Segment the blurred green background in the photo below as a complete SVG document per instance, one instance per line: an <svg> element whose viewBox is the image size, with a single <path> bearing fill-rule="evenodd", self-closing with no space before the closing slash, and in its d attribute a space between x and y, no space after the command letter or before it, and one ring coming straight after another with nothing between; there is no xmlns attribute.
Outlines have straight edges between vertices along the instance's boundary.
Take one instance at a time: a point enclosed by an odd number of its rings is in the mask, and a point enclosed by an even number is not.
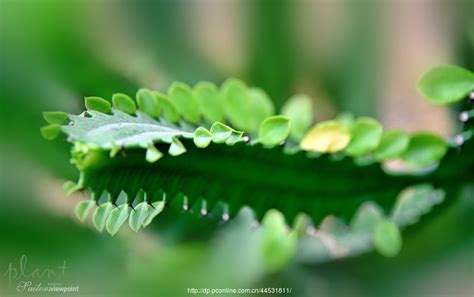
<svg viewBox="0 0 474 297"><path fill-rule="evenodd" d="M67 261L67 270L61 282L80 286L79 296L185 296L189 287L248 288L265 286L292 287L294 296L474 296L474 261L473 198L468 193L447 209L404 232L405 245L400 256L391 260L372 254L317 266L291 265L280 273L268 275L252 265L252 251L232 235L219 241L210 240L169 243L148 230L136 234L125 230L113 238L78 222L73 213L74 204L82 197L65 198L60 186L65 179L77 179L75 169L69 163L69 146L64 141L44 142L38 129L44 123L40 112L51 110L81 111L84 96L101 96L110 100L112 93L122 92L132 96L140 86L164 91L175 79L193 84L201 80L209 80L219 84L229 76L239 77L249 84L266 90L278 108L291 94L303 92L313 97L317 121L334 117L339 111L350 111L357 115L376 116L386 127L399 127L409 130L432 130L449 136L455 128L450 111L424 102L415 90L415 81L424 70L436 64L455 63L474 70L474 3L470 0L437 1L433 0L393 1L361 0L296 0L252 1L248 0L160 1L93 1L1 0L0 71L1 190L0 219L0 296L21 295L9 281L8 274L10 264L18 268L22 254L28 257L28 270L54 268Z"/></svg>

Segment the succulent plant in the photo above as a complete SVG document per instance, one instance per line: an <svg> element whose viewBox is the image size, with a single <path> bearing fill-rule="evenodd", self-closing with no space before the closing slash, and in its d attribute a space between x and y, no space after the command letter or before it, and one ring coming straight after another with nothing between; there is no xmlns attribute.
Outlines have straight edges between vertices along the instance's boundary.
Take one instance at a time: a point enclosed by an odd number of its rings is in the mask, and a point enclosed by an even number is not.
<svg viewBox="0 0 474 297"><path fill-rule="evenodd" d="M433 68L423 75L418 83L419 93L435 104L449 104L465 101L466 106L459 115L462 128L451 140L426 131L407 133L400 129L385 130L376 119L365 117L355 118L347 114L314 125L312 100L305 95L297 95L290 98L277 115L271 100L265 92L234 78L226 80L220 87L208 82L200 82L193 88L181 82L173 83L166 94L147 89L138 90L135 100L124 94L114 94L111 101L97 97L85 97L86 110L79 115L56 112L44 112L44 118L49 124L40 130L47 140L64 133L72 145L71 162L78 168L80 179L76 182L69 181L64 184L65 192L85 191L90 198L77 204L76 211L81 222L91 213L94 226L100 231L106 230L113 236L127 221L132 230L136 231L149 225L167 212L172 213L170 220L178 224L184 216L188 220L205 220L208 227L198 231L207 232L224 222L243 217L254 244L263 254L264 265L268 271L276 271L292 260L311 263L355 255L375 249L384 256L395 256L402 247L401 229L418 221L422 215L449 204L464 187L472 185L474 178L474 144L472 140L473 129L474 73L461 68L448 65ZM385 163L396 159L405 165L403 170L390 169Z"/></svg>

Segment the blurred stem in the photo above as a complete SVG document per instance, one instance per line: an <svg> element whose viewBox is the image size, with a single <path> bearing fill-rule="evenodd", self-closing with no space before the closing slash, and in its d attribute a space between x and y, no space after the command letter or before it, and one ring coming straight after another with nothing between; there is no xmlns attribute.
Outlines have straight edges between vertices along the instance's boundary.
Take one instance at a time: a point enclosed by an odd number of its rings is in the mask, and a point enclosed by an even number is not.
<svg viewBox="0 0 474 297"><path fill-rule="evenodd" d="M295 62L292 36L290 25L292 22L291 9L294 4L287 0L268 1L264 0L248 1L251 17L251 24L249 27L250 48L249 77L251 83L267 91L278 109L279 109L290 94L290 86L294 79L295 67Z"/></svg>
<svg viewBox="0 0 474 297"><path fill-rule="evenodd" d="M456 58L458 64L462 65L468 69L474 69L474 20L472 16L474 12L472 1L467 0L465 1L460 1L459 5L453 5L451 9L453 9L451 16L454 23L454 27L452 31L455 33L452 39L456 46Z"/></svg>
<svg viewBox="0 0 474 297"><path fill-rule="evenodd" d="M175 78L187 83L193 84L200 80L216 80L216 75L206 62L194 50L187 26L190 22L186 18L185 10L186 2L181 0L173 1L156 1L138 0L140 1L125 2L124 8L129 12L135 14L137 19L138 29L137 33L141 35L142 41L145 45L150 47L165 72L170 74L171 78Z"/></svg>
<svg viewBox="0 0 474 297"><path fill-rule="evenodd" d="M379 19L381 12L381 5L376 1L371 1L365 5L355 1L347 1L345 7L347 16L344 37L344 41L338 50L333 60L329 63L325 63L326 67L323 73L323 80L331 98L334 102L339 110L344 111L350 111L357 115L369 115L373 116L375 113L375 98L380 75L380 56L382 40L378 30L380 24Z"/></svg>

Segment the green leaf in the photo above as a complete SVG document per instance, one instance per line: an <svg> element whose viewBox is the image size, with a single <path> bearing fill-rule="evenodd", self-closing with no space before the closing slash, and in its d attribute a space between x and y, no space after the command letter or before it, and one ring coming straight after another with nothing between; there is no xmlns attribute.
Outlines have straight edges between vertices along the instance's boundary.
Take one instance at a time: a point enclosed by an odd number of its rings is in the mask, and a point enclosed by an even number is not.
<svg viewBox="0 0 474 297"><path fill-rule="evenodd" d="M200 113L200 107L198 101L194 96L192 91L188 85L178 82L174 82L170 87L168 91L169 98L174 104L179 113L183 116L184 119L191 123L198 124L200 121L201 114Z"/></svg>
<svg viewBox="0 0 474 297"><path fill-rule="evenodd" d="M210 131L212 135L212 139L214 143L223 143L231 136L233 129L226 125L219 122L215 122L211 127Z"/></svg>
<svg viewBox="0 0 474 297"><path fill-rule="evenodd" d="M181 117L175 105L170 101L168 97L161 93L157 92L154 93L156 99L157 99L159 105L163 116L168 122L173 123L178 123Z"/></svg>
<svg viewBox="0 0 474 297"><path fill-rule="evenodd" d="M129 214L129 208L128 204L125 203L113 209L106 221L106 228L107 230L112 236L116 234L119 230L122 225L127 221Z"/></svg>
<svg viewBox="0 0 474 297"><path fill-rule="evenodd" d="M75 209L76 215L82 223L83 222L84 222L87 217L87 216L90 211L95 205L96 202L93 200L86 200L82 201L77 204Z"/></svg>
<svg viewBox="0 0 474 297"><path fill-rule="evenodd" d="M251 99L247 87L244 82L234 78L230 78L224 82L221 89L222 97L224 103L223 107L224 107L225 114L235 128L245 131L252 132L258 129L258 123L256 124L249 120L251 112Z"/></svg>
<svg viewBox="0 0 474 297"><path fill-rule="evenodd" d="M208 146L211 143L212 139L212 134L206 129L202 127L200 127L195 130L193 140L196 146L200 148L204 148Z"/></svg>
<svg viewBox="0 0 474 297"><path fill-rule="evenodd" d="M438 162L446 153L448 149L447 143L440 137L434 134L427 132L419 132L411 135L409 145L407 150L402 157L408 164L416 167L420 167L432 165Z"/></svg>
<svg viewBox="0 0 474 297"><path fill-rule="evenodd" d="M163 201L157 201L148 206L148 213L146 217L142 222L143 226L144 227L148 226L156 216L162 212L164 208L165 204L165 202Z"/></svg>
<svg viewBox="0 0 474 297"><path fill-rule="evenodd" d="M129 223L130 228L136 232L138 232L147 216L148 212L148 203L145 201L140 203L130 212Z"/></svg>
<svg viewBox="0 0 474 297"><path fill-rule="evenodd" d="M46 139L47 140L52 140L56 138L59 134L60 130L60 125L56 124L51 124L41 128L40 130L42 137Z"/></svg>
<svg viewBox="0 0 474 297"><path fill-rule="evenodd" d="M384 161L394 159L400 157L408 148L410 139L409 135L402 130L392 130L384 133L382 137L381 141L379 145L375 151L374 154L375 159L379 161Z"/></svg>
<svg viewBox="0 0 474 297"><path fill-rule="evenodd" d="M355 122L355 117L352 113L346 112L344 112L339 114L335 117L335 121L338 122L343 125L348 129L351 130Z"/></svg>
<svg viewBox="0 0 474 297"><path fill-rule="evenodd" d="M444 65L435 67L429 70L421 76L417 83L417 88L423 97L435 104L447 104L459 101L466 97L470 92L474 90L474 74L469 70L453 65Z"/></svg>
<svg viewBox="0 0 474 297"><path fill-rule="evenodd" d="M63 189L64 193L68 196L77 191L81 190L82 188L83 187L79 184L74 183L76 182L70 181L66 181L63 185Z"/></svg>
<svg viewBox="0 0 474 297"><path fill-rule="evenodd" d="M173 137L172 140L169 150L169 154L172 156L178 156L186 152L186 149L182 143L175 137Z"/></svg>
<svg viewBox="0 0 474 297"><path fill-rule="evenodd" d="M350 141L351 137L349 130L345 126L338 122L334 121L326 121L317 124L311 128L300 143L300 147L305 151L325 153L333 153L341 151L346 148Z"/></svg>
<svg viewBox="0 0 474 297"><path fill-rule="evenodd" d="M145 159L150 163L153 163L159 160L163 155L152 143L147 147L146 155Z"/></svg>
<svg viewBox="0 0 474 297"><path fill-rule="evenodd" d="M64 123L68 120L68 116L67 113L63 112L54 111L50 112L43 112L42 114L44 119L50 124L56 124L60 125Z"/></svg>
<svg viewBox="0 0 474 297"><path fill-rule="evenodd" d="M265 119L261 124L259 130L259 134L258 132L260 142L266 145L276 145L282 142L288 137L290 129L290 122L288 118L284 116L272 116Z"/></svg>
<svg viewBox="0 0 474 297"><path fill-rule="evenodd" d="M102 232L105 226L107 218L109 217L114 208L114 205L110 202L106 202L99 206L96 210L93 217L93 223L96 229L100 232Z"/></svg>
<svg viewBox="0 0 474 297"><path fill-rule="evenodd" d="M112 101L115 109L116 109L120 110L128 114L135 114L136 110L136 105L134 100L127 95L121 93L117 93L112 95Z"/></svg>
<svg viewBox="0 0 474 297"><path fill-rule="evenodd" d="M274 114L274 107L272 102L268 96L263 90L256 88L249 88L240 80L231 77L224 82L221 89L224 111L226 116L234 128L248 132L257 132L261 123L265 118Z"/></svg>
<svg viewBox="0 0 474 297"><path fill-rule="evenodd" d="M109 154L110 158L114 158L122 149L114 143L112 146Z"/></svg>
<svg viewBox="0 0 474 297"><path fill-rule="evenodd" d="M445 198L445 192L439 189L434 189L432 185L428 184L421 184L416 186L407 188L400 193L397 198L391 214L390 220L401 226L417 223L421 216L431 211L434 206L443 202Z"/></svg>
<svg viewBox="0 0 474 297"><path fill-rule="evenodd" d="M308 215L304 213L299 213L301 214L298 214L293 223L293 227L291 232L295 233L296 237L300 238L306 235L307 233L308 228L310 227L312 223L311 219Z"/></svg>
<svg viewBox="0 0 474 297"><path fill-rule="evenodd" d="M149 143L153 143L167 140L174 136L192 137L193 133L184 130L180 128L162 123L138 111L136 116L131 116L116 109L113 116L92 111L89 112L91 117L87 117L71 115L70 118L74 125L62 126L62 130L66 132L71 139L75 141L88 144L92 144L105 149L111 149L115 147L145 147Z"/></svg>
<svg viewBox="0 0 474 297"><path fill-rule="evenodd" d="M224 112L222 104L221 96L217 87L213 84L209 82L200 82L195 86L194 91L195 96L199 103L200 109L204 117L209 123L220 122L224 122Z"/></svg>
<svg viewBox="0 0 474 297"><path fill-rule="evenodd" d="M139 109L145 113L152 117L158 118L160 115L160 107L158 103L158 101L151 90L144 88L137 90L136 98L138 105Z"/></svg>
<svg viewBox="0 0 474 297"><path fill-rule="evenodd" d="M312 123L313 119L313 108L311 99L305 95L295 95L290 98L282 107L281 113L289 118L291 123L290 137L296 141L300 141L304 136L307 131L310 127Z"/></svg>
<svg viewBox="0 0 474 297"><path fill-rule="evenodd" d="M360 156L365 155L371 152L376 149L380 142L383 134L383 129L381 125L376 120L367 117L363 117L356 120L351 130L352 137L350 142L347 148L348 155L355 156Z"/></svg>
<svg viewBox="0 0 474 297"><path fill-rule="evenodd" d="M88 110L92 110L97 111L103 113L109 113L111 109L111 103L106 100L100 97L85 97L85 105Z"/></svg>
<svg viewBox="0 0 474 297"><path fill-rule="evenodd" d="M319 227L309 232L304 232L300 239L298 252L295 256L297 261L308 263L315 263L328 261L334 258L341 258L370 251L374 248L374 239L376 230L382 222L387 222L394 223L399 229L417 222L423 214L428 213L434 205L441 203L443 200L443 191L434 189L431 185L423 184L419 184L405 189L399 193L395 204L394 209L389 221L385 219L380 205L371 201L366 202L361 205L352 219L350 226L345 225L341 220L330 215L323 219ZM387 240L382 240L382 246L388 245L392 248Z"/></svg>
<svg viewBox="0 0 474 297"><path fill-rule="evenodd" d="M275 109L272 101L264 90L257 88L253 87L248 89L249 96L251 101L251 112L249 115L249 121L253 121L252 126L257 128L262 122L262 121L271 116L275 114Z"/></svg>
<svg viewBox="0 0 474 297"><path fill-rule="evenodd" d="M319 228L321 231L326 233L332 236L338 236L342 235L347 234L349 230L349 226L345 223L345 221L331 214L328 214L321 222Z"/></svg>
<svg viewBox="0 0 474 297"><path fill-rule="evenodd" d="M226 142L225 140L226 145L230 146L234 145L240 141L242 140L243 133L244 132L240 131L233 130L231 134L227 139Z"/></svg>
<svg viewBox="0 0 474 297"><path fill-rule="evenodd" d="M372 233L375 229L379 222L384 219L383 212L377 204L370 202L366 202L360 206L357 212L354 216L351 223L351 227L353 231L358 232L363 232Z"/></svg>
<svg viewBox="0 0 474 297"><path fill-rule="evenodd" d="M263 233L262 249L265 268L270 272L277 271L286 265L292 258L296 250L297 238L295 233L290 233L283 216L279 211L273 209L268 211L262 221Z"/></svg>
<svg viewBox="0 0 474 297"><path fill-rule="evenodd" d="M397 255L400 251L402 246L402 238L398 226L392 222L387 220L383 220L377 224L373 237L373 243L376 250L382 255L386 257L393 257Z"/></svg>

